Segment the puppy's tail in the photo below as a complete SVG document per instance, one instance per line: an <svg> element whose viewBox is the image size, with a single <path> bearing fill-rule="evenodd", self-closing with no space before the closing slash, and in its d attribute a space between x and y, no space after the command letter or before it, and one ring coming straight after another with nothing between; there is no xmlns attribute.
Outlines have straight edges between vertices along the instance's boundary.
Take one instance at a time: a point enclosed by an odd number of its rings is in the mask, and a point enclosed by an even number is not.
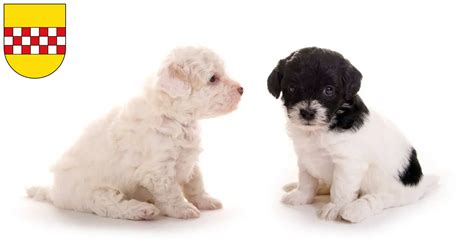
<svg viewBox="0 0 474 248"><path fill-rule="evenodd" d="M26 190L28 197L38 201L44 201L51 202L50 193L49 189L46 187L40 187L34 186L36 187L31 187Z"/></svg>
<svg viewBox="0 0 474 248"><path fill-rule="evenodd" d="M330 187L326 184L321 181L320 180L317 194L318 195L329 195L330 193ZM293 183L289 183L283 186L283 190L286 192L289 192L297 188L298 187L298 183L296 182L291 182Z"/></svg>

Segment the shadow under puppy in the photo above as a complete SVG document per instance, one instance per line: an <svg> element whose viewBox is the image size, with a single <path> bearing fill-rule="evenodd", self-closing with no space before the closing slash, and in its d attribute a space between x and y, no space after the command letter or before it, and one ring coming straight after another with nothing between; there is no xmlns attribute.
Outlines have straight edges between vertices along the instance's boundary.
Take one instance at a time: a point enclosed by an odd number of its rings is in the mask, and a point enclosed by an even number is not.
<svg viewBox="0 0 474 248"><path fill-rule="evenodd" d="M286 58L281 60L268 78L268 91L278 99L281 93L288 120L288 132L293 141L298 160L299 174L299 184L282 198L282 202L292 205L308 204L312 202L322 183L330 186L330 202L322 207L319 212L321 218L332 220L340 217L351 222L359 222L372 215L380 212L384 209L412 203L420 198L431 188L437 184L437 177L424 177L417 156L416 151L394 125L376 113L368 109L358 94L361 84L362 75L352 64L339 53L325 49L310 47L293 52Z"/></svg>
<svg viewBox="0 0 474 248"><path fill-rule="evenodd" d="M90 125L75 144L62 157L52 169L54 176L54 183L51 188L33 187L26 191L30 197L39 200L46 200L59 208L94 213L100 216L134 220L152 219L160 213L167 216L178 218L195 218L199 216L199 210L217 209L222 207L221 203L206 193L197 162L201 147L197 120L218 116L235 110L243 92L243 88L227 76L222 60L213 52L205 48L185 47L173 50L165 61L161 70L149 80L141 94Z"/></svg>

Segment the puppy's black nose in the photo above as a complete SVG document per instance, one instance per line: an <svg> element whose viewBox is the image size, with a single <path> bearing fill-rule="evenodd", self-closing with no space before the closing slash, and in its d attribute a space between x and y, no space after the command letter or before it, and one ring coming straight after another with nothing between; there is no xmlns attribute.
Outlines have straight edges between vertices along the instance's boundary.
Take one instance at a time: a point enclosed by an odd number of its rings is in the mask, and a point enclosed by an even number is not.
<svg viewBox="0 0 474 248"><path fill-rule="evenodd" d="M300 109L300 116L304 119L309 121L314 119L316 111L312 109Z"/></svg>
<svg viewBox="0 0 474 248"><path fill-rule="evenodd" d="M241 96L242 94L243 96L243 91L244 91L243 87L239 87L237 90Z"/></svg>

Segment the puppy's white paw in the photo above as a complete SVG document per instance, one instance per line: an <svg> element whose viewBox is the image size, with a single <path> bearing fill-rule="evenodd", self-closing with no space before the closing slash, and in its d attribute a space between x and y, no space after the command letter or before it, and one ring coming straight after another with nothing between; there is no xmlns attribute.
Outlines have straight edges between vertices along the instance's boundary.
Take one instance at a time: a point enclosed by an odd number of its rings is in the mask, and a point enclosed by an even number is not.
<svg viewBox="0 0 474 248"><path fill-rule="evenodd" d="M130 209L129 210L125 217L128 219L133 220L152 220L156 217L157 217L160 212L160 211L157 207L152 204L151 204L143 202L138 204L134 207Z"/></svg>
<svg viewBox="0 0 474 248"><path fill-rule="evenodd" d="M371 213L371 212L367 205L367 202L359 200L357 200L347 205L341 210L340 215L344 220L354 223L357 223L362 221L372 214Z"/></svg>
<svg viewBox="0 0 474 248"><path fill-rule="evenodd" d="M212 210L221 209L222 207L222 203L217 199L213 198L210 196L206 194L201 194L203 195L199 195L191 197L187 200L189 201L200 210Z"/></svg>
<svg viewBox="0 0 474 248"><path fill-rule="evenodd" d="M313 201L314 197L312 194L308 194L308 193L296 190L294 190L286 194L282 197L281 202L282 202L289 205L298 205L311 204Z"/></svg>
<svg viewBox="0 0 474 248"><path fill-rule="evenodd" d="M182 219L198 218L200 215L200 211L193 205L189 203L187 203L177 206L169 206L166 208L165 215L170 217Z"/></svg>
<svg viewBox="0 0 474 248"><path fill-rule="evenodd" d="M326 204L319 210L318 214L320 218L327 220L334 220L338 218L339 214L340 207L335 204L331 202L330 202Z"/></svg>

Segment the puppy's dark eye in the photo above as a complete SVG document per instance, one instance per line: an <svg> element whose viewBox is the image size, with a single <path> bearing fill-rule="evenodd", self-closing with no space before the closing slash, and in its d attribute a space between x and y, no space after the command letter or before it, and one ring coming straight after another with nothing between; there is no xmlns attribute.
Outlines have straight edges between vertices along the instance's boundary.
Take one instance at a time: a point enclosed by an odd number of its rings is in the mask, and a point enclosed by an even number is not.
<svg viewBox="0 0 474 248"><path fill-rule="evenodd" d="M213 75L209 80L209 84L215 84L218 80L217 76L215 75Z"/></svg>
<svg viewBox="0 0 474 248"><path fill-rule="evenodd" d="M295 92L295 88L293 87L289 87L288 90L290 93L294 93Z"/></svg>
<svg viewBox="0 0 474 248"><path fill-rule="evenodd" d="M333 86L326 86L323 91L323 94L327 96L333 96L335 94L335 90Z"/></svg>

